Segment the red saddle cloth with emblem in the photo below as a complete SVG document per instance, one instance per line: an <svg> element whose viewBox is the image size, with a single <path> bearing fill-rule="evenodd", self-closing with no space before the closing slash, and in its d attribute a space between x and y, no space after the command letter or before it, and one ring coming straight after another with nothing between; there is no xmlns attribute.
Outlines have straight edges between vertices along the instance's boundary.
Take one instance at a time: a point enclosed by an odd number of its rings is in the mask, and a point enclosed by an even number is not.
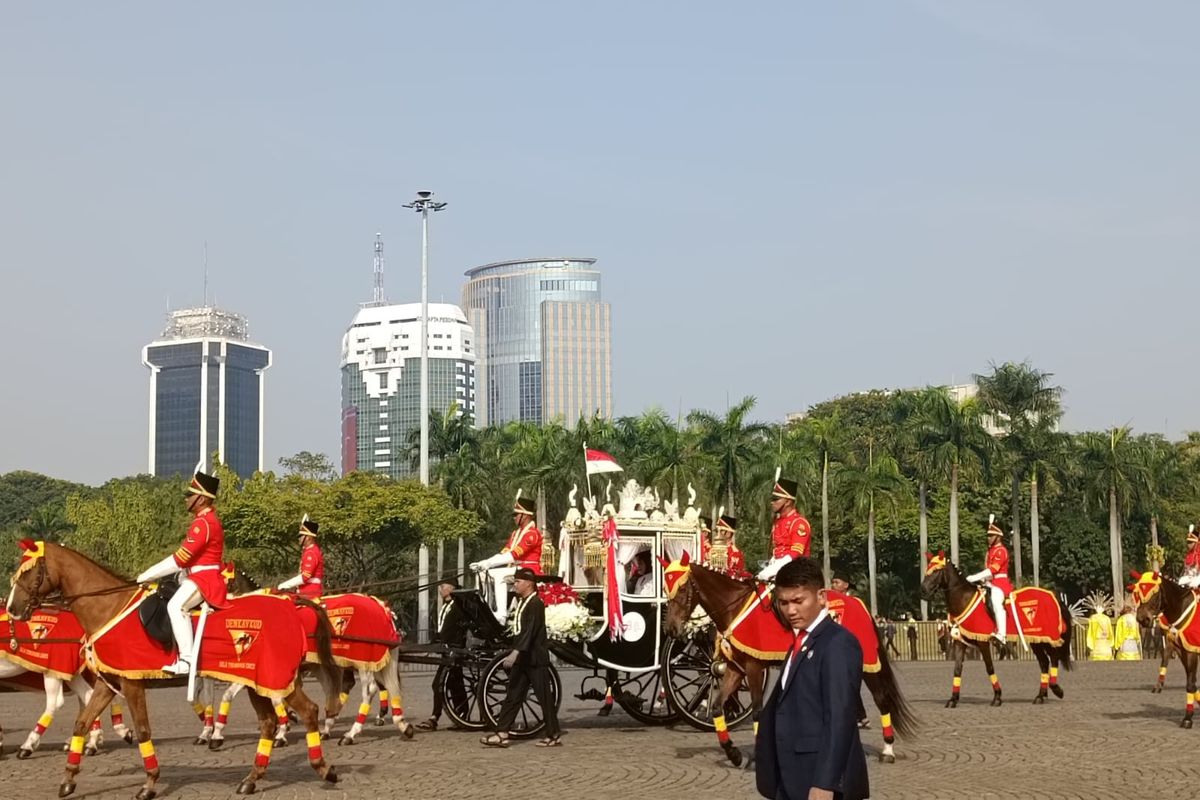
<svg viewBox="0 0 1200 800"><path fill-rule="evenodd" d="M382 670L390 662L390 651L402 642L390 610L384 601L369 595L357 593L322 595L321 602L333 629L332 650L335 662L341 667L374 671ZM316 616L310 610L302 609L308 640L307 660L313 663L318 661L315 645Z"/></svg>
<svg viewBox="0 0 1200 800"><path fill-rule="evenodd" d="M290 693L306 652L306 632L290 597L263 591L230 599L226 608L208 613L200 648L199 667L201 675L247 686L264 695L286 695ZM137 679L170 678L163 668L175 661L175 653L147 635L138 617L137 608L149 593L141 589L117 616L89 639L85 653L88 665L98 671ZM192 613L193 626L197 624L198 613Z"/></svg>
<svg viewBox="0 0 1200 800"><path fill-rule="evenodd" d="M28 621L14 621L7 612L0 611L0 659L7 660L36 673L46 673L64 680L70 680L82 670L84 664L82 653L84 630L75 615L69 611L37 609ZM37 689L42 687L38 678Z"/></svg>
<svg viewBox="0 0 1200 800"><path fill-rule="evenodd" d="M1061 645L1069 622L1063 618L1057 598L1051 591L1037 587L1026 587L1016 590L1010 595L1005 605L1007 620L1006 637L1007 641L1019 641L1014 621L1014 608L1020 616L1021 631L1028 643L1048 643L1055 646ZM961 635L967 639L982 641L992 636L995 627L984 600L984 593L981 589L958 617L951 620L958 628Z"/></svg>
<svg viewBox="0 0 1200 800"><path fill-rule="evenodd" d="M760 602L759 597L763 590L761 586L748 599L735 619L735 623L727 638L735 648L761 660L782 661L790 648L794 637L792 632L782 625L774 614L769 593ZM827 594L826 608L831 619L853 633L858 640L863 652L863 668L866 673L880 670L878 639L871 615L861 600L852 596L829 590Z"/></svg>

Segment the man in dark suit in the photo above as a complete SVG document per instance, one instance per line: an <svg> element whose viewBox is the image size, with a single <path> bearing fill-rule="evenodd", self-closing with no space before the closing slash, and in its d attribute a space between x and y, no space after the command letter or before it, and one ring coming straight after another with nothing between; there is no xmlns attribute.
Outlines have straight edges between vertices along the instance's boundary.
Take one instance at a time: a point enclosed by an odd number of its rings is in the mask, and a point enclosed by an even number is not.
<svg viewBox="0 0 1200 800"><path fill-rule="evenodd" d="M545 607L537 592L536 584L540 576L527 567L518 567L513 575L513 589L518 598L510 616L511 642L512 650L502 663L509 672L507 693L497 720L496 731L482 738L480 743L492 747L505 747L509 745L510 729L531 688L540 705L545 721L545 737L536 744L543 747L561 747L560 732L550 678L550 657L545 620Z"/></svg>
<svg viewBox="0 0 1200 800"><path fill-rule="evenodd" d="M797 558L783 566L775 576L774 607L783 622L797 637L784 662L782 675L760 715L756 743L756 776L759 793L772 800L861 800L870 796L866 764L855 720L862 675L862 652L855 636L831 620L826 612L824 580L820 564L807 557Z"/></svg>
<svg viewBox="0 0 1200 800"><path fill-rule="evenodd" d="M432 641L448 645L452 648L465 648L468 633L466 616L455 601L454 592L460 588L457 580L453 577L444 577L437 586L442 603L437 616L436 630ZM435 731L444 708L445 692L441 691L440 681L444 681L457 713L465 714L468 706L462 667L453 661L439 669L434 679L434 701L432 714L427 720L417 724L417 730Z"/></svg>

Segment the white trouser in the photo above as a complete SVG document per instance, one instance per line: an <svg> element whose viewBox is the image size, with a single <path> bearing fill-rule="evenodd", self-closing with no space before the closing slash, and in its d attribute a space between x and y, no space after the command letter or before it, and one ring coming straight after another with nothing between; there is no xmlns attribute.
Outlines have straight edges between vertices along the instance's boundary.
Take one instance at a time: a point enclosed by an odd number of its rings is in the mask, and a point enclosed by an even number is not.
<svg viewBox="0 0 1200 800"><path fill-rule="evenodd" d="M496 615L498 619L502 624L506 622L508 609L508 586L506 579L511 577L515 574L516 568L515 564L503 567L490 569L486 572L493 584Z"/></svg>
<svg viewBox="0 0 1200 800"><path fill-rule="evenodd" d="M186 577L181 583L179 589L168 602L167 608L172 629L179 651L179 661L191 661L193 644L193 631L190 618L189 611L200 604L202 596L196 584Z"/></svg>
<svg viewBox="0 0 1200 800"><path fill-rule="evenodd" d="M1200 572L1190 571L1190 570L1178 579L1178 584L1190 588L1195 588L1200 587Z"/></svg>
<svg viewBox="0 0 1200 800"><path fill-rule="evenodd" d="M1003 590L996 586L989 584L984 586L988 594L988 599L995 616L996 624L996 635L1003 641L1006 634L1006 616L1004 606L1004 595Z"/></svg>

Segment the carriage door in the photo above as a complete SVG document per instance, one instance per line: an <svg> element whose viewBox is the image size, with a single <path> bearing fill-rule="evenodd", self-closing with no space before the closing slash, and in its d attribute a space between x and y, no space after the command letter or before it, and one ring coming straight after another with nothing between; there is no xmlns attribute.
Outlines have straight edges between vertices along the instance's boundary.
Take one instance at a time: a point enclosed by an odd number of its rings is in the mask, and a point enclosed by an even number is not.
<svg viewBox="0 0 1200 800"><path fill-rule="evenodd" d="M589 649L602 664L625 671L641 671L657 668L661 633L660 575L655 558L655 537L622 533L617 558L620 574L618 578L625 630L622 638L611 640L607 632L591 643Z"/></svg>

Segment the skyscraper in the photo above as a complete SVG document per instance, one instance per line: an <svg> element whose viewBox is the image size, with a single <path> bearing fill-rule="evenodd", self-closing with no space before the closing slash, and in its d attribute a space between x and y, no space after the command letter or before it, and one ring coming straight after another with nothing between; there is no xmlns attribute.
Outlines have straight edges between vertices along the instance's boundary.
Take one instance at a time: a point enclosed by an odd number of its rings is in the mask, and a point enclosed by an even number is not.
<svg viewBox="0 0 1200 800"><path fill-rule="evenodd" d="M477 337L477 378L480 389L475 416L480 425L498 424L513 420L544 422L559 418L571 426L582 416L612 417L611 356L611 307L601 300L599 273L592 258L505 261L468 269L462 303Z"/></svg>
<svg viewBox="0 0 1200 800"><path fill-rule="evenodd" d="M394 478L412 477L418 473L409 450L409 436L420 427L420 304L377 305L371 302L359 310L343 338L341 358L342 410L342 474L357 470L384 472ZM475 336L462 311L452 304L429 303L429 393L431 413L443 416L455 403L457 415L475 414Z"/></svg>
<svg viewBox="0 0 1200 800"><path fill-rule="evenodd" d="M263 468L263 373L271 364L271 350L249 341L246 317L209 306L172 311L161 337L143 348L142 363L151 370L149 416L149 473L162 477L190 475L200 460L207 463L213 454L244 478Z"/></svg>

